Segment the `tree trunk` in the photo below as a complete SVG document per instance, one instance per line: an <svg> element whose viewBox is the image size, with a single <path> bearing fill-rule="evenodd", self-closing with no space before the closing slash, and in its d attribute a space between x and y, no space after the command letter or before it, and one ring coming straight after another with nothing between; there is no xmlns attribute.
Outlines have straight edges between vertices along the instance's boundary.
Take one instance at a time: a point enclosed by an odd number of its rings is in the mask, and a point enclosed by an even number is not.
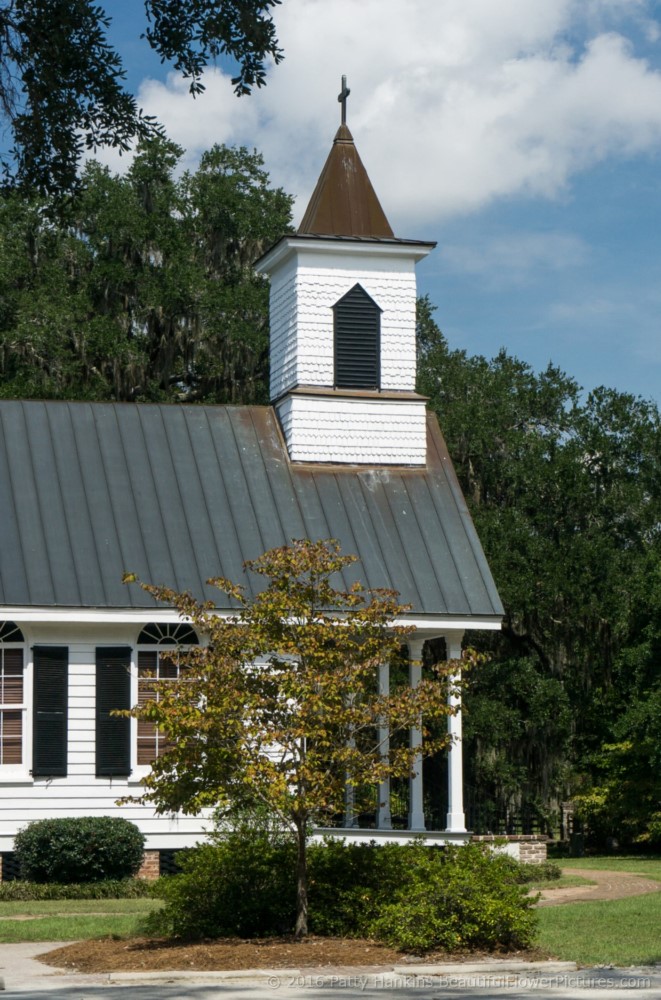
<svg viewBox="0 0 661 1000"><path fill-rule="evenodd" d="M297 840L297 912L295 930L295 938L302 938L308 934L308 895L307 872L307 832L305 822L296 820Z"/></svg>

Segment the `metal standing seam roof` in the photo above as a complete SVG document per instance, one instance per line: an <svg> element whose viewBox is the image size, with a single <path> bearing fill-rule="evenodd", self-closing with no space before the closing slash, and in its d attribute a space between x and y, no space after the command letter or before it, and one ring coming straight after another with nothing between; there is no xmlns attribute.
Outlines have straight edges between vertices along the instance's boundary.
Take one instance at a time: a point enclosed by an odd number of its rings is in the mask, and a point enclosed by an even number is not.
<svg viewBox="0 0 661 1000"><path fill-rule="evenodd" d="M501 616L503 610L435 417L428 414L428 460L426 469L297 465L290 462L272 407L196 406L37 401L0 401L0 605L11 607L148 608L156 604L140 587L121 583L124 572L135 572L142 580L183 590L229 608L226 597L205 582L214 575L244 583L249 595L261 581L244 573L243 562L295 538L337 538L345 553L355 553L359 560L344 573L346 586L358 579L369 587L391 587L418 615Z"/></svg>
<svg viewBox="0 0 661 1000"><path fill-rule="evenodd" d="M315 234L380 238L394 238L393 233L356 148L351 133L345 123L338 130L329 154L298 230L299 235Z"/></svg>

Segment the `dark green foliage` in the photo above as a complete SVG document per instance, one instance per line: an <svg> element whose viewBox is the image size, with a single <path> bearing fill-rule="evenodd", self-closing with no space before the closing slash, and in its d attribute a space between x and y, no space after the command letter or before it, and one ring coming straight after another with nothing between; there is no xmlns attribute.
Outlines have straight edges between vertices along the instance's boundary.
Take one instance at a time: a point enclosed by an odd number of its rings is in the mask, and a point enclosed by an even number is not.
<svg viewBox="0 0 661 1000"><path fill-rule="evenodd" d="M21 187L59 195L76 187L76 173L83 151L109 145L128 151L133 140L160 134L160 126L140 113L134 98L124 88L125 73L119 56L107 40L111 17L91 0L13 0L0 8L0 118L8 124L15 143L12 160L3 163L5 170ZM193 96L204 89L201 78L207 64L225 53L238 65L233 82L236 94L246 94L265 83L265 61L271 57L276 63L282 60L270 11L281 0L145 0L145 31L141 36L159 56L189 81Z"/></svg>
<svg viewBox="0 0 661 1000"><path fill-rule="evenodd" d="M296 911L295 846L293 840L272 839L258 832L247 838L243 832L212 844L203 845L189 852L181 860L182 874L160 879L158 893L166 902L165 910L154 912L149 919L149 931L184 938L212 938L226 936L255 937L289 932L293 926Z"/></svg>
<svg viewBox="0 0 661 1000"><path fill-rule="evenodd" d="M370 922L383 900L389 898L401 882L404 873L402 848L396 846L358 845L346 844L340 840L329 839L325 844L309 846L310 892L310 929L312 933L327 936L368 936Z"/></svg>
<svg viewBox="0 0 661 1000"><path fill-rule="evenodd" d="M151 882L141 879L122 879L122 880L90 882L86 883L43 883L14 880L0 883L0 901L26 901L105 899L143 898L158 895L158 882Z"/></svg>
<svg viewBox="0 0 661 1000"><path fill-rule="evenodd" d="M394 894L382 898L375 917L368 925L372 935L395 947L416 953L439 949L450 951L477 949L492 950L511 950L531 946L535 931L535 916L525 889L512 880L509 859L488 852L475 845L434 850L417 847L404 850L403 876Z"/></svg>
<svg viewBox="0 0 661 1000"><path fill-rule="evenodd" d="M515 862L474 846L442 849L414 845L410 847L345 845L335 840L322 845L314 844L308 847L310 916L310 932L320 935L377 937L403 949L421 951L439 948L450 950L523 948L531 943L535 921ZM184 874L161 880L158 893L167 901L164 910L150 915L150 932L188 938L280 934L293 929L296 911L294 891L295 851L292 841L259 836L248 839L241 833L191 851L183 862Z"/></svg>
<svg viewBox="0 0 661 1000"><path fill-rule="evenodd" d="M175 178L182 151L172 143L156 140L143 145L126 175L118 177L94 162L87 164L78 197L69 204L66 215L54 222L50 203L9 194L0 199L0 395L9 398L52 398L133 401L266 402L268 397L268 286L251 268L255 259L290 226L291 199L280 189L272 189L259 154L217 146L204 154L196 173Z"/></svg>
<svg viewBox="0 0 661 1000"><path fill-rule="evenodd" d="M503 855L509 865L513 880L518 884L522 885L530 883L537 883L557 880L561 877L562 873L561 867L553 861L548 861L541 863L533 863L519 862L506 855Z"/></svg>
<svg viewBox="0 0 661 1000"><path fill-rule="evenodd" d="M502 350L493 360L451 349L434 322L429 301L419 302L419 387L436 411L506 610L502 634L467 636L467 641L490 655L490 663L469 677L465 698L465 756L471 801L481 808L470 824L484 832L505 832L525 807L542 830L558 829L560 803L578 793L593 797L585 814L598 833L629 839L652 836L661 804L653 755L656 729L654 702L661 660L661 419L655 403L601 387L583 396L575 382L552 364L540 374ZM617 773L611 793L602 792Z"/></svg>
<svg viewBox="0 0 661 1000"><path fill-rule="evenodd" d="M650 691L645 700L631 705L614 726L614 742L604 744L591 760L594 770L594 783L590 789L577 796L575 804L579 818L588 824L593 844L603 849L612 837L622 846L634 843L658 847L661 843L661 687L657 686Z"/></svg>
<svg viewBox="0 0 661 1000"><path fill-rule="evenodd" d="M120 817L73 817L36 821L17 833L14 847L22 879L40 883L79 883L123 880L135 875L141 866L144 849L144 836L133 823Z"/></svg>

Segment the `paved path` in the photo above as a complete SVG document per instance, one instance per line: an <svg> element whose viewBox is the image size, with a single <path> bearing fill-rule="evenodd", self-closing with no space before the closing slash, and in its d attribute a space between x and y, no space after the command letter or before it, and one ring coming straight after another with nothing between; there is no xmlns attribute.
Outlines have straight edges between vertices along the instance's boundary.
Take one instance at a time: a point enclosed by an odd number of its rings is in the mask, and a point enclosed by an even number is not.
<svg viewBox="0 0 661 1000"><path fill-rule="evenodd" d="M645 877L622 871L587 869L575 869L563 867L563 873L572 876L580 876L596 883L595 885L581 886L542 890L538 906L550 906L576 902L606 900L612 900L661 891L661 882Z"/></svg>

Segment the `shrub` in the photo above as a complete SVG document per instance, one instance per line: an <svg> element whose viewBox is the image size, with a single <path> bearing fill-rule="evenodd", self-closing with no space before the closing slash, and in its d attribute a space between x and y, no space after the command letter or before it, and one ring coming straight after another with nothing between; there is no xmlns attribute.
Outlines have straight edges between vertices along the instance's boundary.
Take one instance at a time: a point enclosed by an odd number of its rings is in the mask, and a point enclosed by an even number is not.
<svg viewBox="0 0 661 1000"><path fill-rule="evenodd" d="M525 896L525 888L513 881L510 860L477 845L431 849L415 845L404 849L402 878L391 899L382 899L377 914L368 927L373 936L398 948L418 952L439 949L450 951L477 949L494 950L512 950L530 945L534 936L535 916L530 909L533 901Z"/></svg>
<svg viewBox="0 0 661 1000"><path fill-rule="evenodd" d="M562 876L562 868L555 861L547 861L542 863L534 863L518 862L518 867L516 877L516 881L521 884L534 883L557 880Z"/></svg>
<svg viewBox="0 0 661 1000"><path fill-rule="evenodd" d="M145 838L134 823L120 817L72 817L68 818L43 820L32 823L17 834L14 848L23 879L39 883L82 883L126 879L136 874L142 862Z"/></svg>
<svg viewBox="0 0 661 1000"><path fill-rule="evenodd" d="M530 944L535 926L525 888L518 884L517 862L475 846L441 849L415 845L346 845L339 840L308 846L310 931L320 935L374 937L409 951L522 948ZM295 918L295 845L286 836L239 829L191 851L182 861L183 874L160 880L159 895L166 900L165 909L150 915L148 929L153 933L192 938L239 935L245 937L291 932Z"/></svg>
<svg viewBox="0 0 661 1000"><path fill-rule="evenodd" d="M180 862L183 873L160 879L158 893L165 901L165 907L148 917L147 930L152 933L185 938L211 938L225 936L258 937L270 934L287 933L292 929L295 915L295 846L293 841L273 840L261 834L249 836L237 832L187 852Z"/></svg>
<svg viewBox="0 0 661 1000"><path fill-rule="evenodd" d="M329 838L322 844L312 844L308 849L310 911L309 916L310 932L324 936L363 936L374 911L398 888L402 878L403 849L397 845L378 845L374 842L367 845L346 844L341 840Z"/></svg>
<svg viewBox="0 0 661 1000"><path fill-rule="evenodd" d="M75 883L39 883L14 880L7 882L0 882L0 901L20 901L69 900L138 898L158 895L158 882L151 883L141 879L127 879L118 881L103 881L79 884Z"/></svg>

